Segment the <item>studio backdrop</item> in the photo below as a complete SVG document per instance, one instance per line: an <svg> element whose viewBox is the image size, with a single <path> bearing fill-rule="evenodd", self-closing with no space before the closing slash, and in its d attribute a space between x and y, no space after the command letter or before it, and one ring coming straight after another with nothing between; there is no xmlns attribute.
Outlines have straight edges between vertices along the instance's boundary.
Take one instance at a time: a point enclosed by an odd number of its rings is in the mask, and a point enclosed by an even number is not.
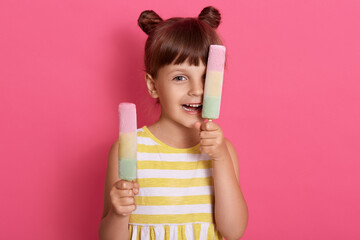
<svg viewBox="0 0 360 240"><path fill-rule="evenodd" d="M218 30L227 48L227 67L225 71L220 119L215 121L223 127L226 137L232 141L238 153L239 161L240 183L249 208L249 222L243 240L360 239L360 149L360 83L360 5L358 0L290 0L196 1L192 0L174 1L137 0L133 1L70 0L58 1L35 0L31 1L19 0L0 2L0 206L0 239L50 239L54 240L73 239L98 239L98 227L102 214L105 172L109 149L118 136L118 120L117 107L120 102L134 102L137 106L139 127L152 124L159 113L155 103L146 91L143 59L146 34L136 25L139 14L144 10L152 9L164 19L172 17L196 17L204 7L211 5L219 9L223 19Z"/></svg>

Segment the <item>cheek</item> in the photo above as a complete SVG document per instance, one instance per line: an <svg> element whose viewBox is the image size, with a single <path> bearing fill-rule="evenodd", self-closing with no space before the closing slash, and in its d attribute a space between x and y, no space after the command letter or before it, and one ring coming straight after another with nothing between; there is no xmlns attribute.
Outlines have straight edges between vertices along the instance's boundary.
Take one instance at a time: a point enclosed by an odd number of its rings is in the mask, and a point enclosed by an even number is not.
<svg viewBox="0 0 360 240"><path fill-rule="evenodd" d="M172 103L176 103L180 101L183 95L182 90L181 88L169 87L168 89L164 91L162 95L163 99L167 101Z"/></svg>
<svg viewBox="0 0 360 240"><path fill-rule="evenodd" d="M163 107L168 108L168 106L172 106L176 101L176 96L175 98L171 91L162 91L160 95L159 93L159 99L160 103Z"/></svg>

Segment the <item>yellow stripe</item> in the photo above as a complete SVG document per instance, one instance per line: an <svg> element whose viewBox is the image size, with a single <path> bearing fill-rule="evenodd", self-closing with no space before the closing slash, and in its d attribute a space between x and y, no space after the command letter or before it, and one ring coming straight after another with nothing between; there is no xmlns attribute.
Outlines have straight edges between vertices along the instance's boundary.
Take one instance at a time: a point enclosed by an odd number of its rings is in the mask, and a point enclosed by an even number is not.
<svg viewBox="0 0 360 240"><path fill-rule="evenodd" d="M214 225L215 224L211 223L210 222L207 234L207 240L213 240L214 238Z"/></svg>
<svg viewBox="0 0 360 240"><path fill-rule="evenodd" d="M137 164L137 168L140 169L158 169L179 170L190 170L203 169L207 169L212 168L212 160L199 160L201 161L189 162L179 162L159 161L138 161Z"/></svg>
<svg viewBox="0 0 360 240"><path fill-rule="evenodd" d="M193 224L194 234L194 239L196 240L200 240L200 236L201 224L197 223L195 224Z"/></svg>
<svg viewBox="0 0 360 240"><path fill-rule="evenodd" d="M132 214L130 215L130 219L129 223L140 224L179 224L193 222L214 222L213 215L212 213L195 213L191 214L182 214L160 215L152 215Z"/></svg>
<svg viewBox="0 0 360 240"><path fill-rule="evenodd" d="M137 144L137 150L138 152L153 153L159 153L157 152L166 153L182 153L199 154L201 153L199 147L196 148L184 149L170 148L166 146L160 145L153 145Z"/></svg>
<svg viewBox="0 0 360 240"><path fill-rule="evenodd" d="M137 229L137 234L136 239L139 240L141 239L141 236L142 226L139 226L138 224Z"/></svg>
<svg viewBox="0 0 360 240"><path fill-rule="evenodd" d="M142 131L138 131L140 132L137 132L137 136L142 137L149 137L146 132Z"/></svg>
<svg viewBox="0 0 360 240"><path fill-rule="evenodd" d="M139 178L137 181L139 184L141 188L150 187L189 187L208 186L212 186L213 184L213 178L211 177L208 177L204 178L197 178L183 179L163 178L148 178L142 179L144 178Z"/></svg>
<svg viewBox="0 0 360 240"><path fill-rule="evenodd" d="M138 132L138 136L145 137L152 139L154 141L160 145L151 145L149 146L156 150L150 152L157 152L158 149L161 149L161 152L174 153L200 153L200 148L199 150L200 143L197 144L197 145L190 148L181 149L172 147L167 145L155 137L145 125L143 128L144 132ZM144 146L146 145L141 145Z"/></svg>
<svg viewBox="0 0 360 240"><path fill-rule="evenodd" d="M178 228L178 235L177 239L180 240L186 240L185 229L185 225L179 225Z"/></svg>
<svg viewBox="0 0 360 240"><path fill-rule="evenodd" d="M214 200L213 195L195 195L191 196L183 196L173 197L167 196L157 197L159 196L147 197L135 196L135 201L137 205L149 205L153 206L168 205L182 205L203 204L214 204Z"/></svg>
<svg viewBox="0 0 360 240"><path fill-rule="evenodd" d="M164 238L165 240L169 240L170 238L170 226L168 225L164 225L164 229L165 233Z"/></svg>
<svg viewBox="0 0 360 240"><path fill-rule="evenodd" d="M149 226L149 230L150 232L149 236L149 240L157 239L155 237L155 231L154 226Z"/></svg>

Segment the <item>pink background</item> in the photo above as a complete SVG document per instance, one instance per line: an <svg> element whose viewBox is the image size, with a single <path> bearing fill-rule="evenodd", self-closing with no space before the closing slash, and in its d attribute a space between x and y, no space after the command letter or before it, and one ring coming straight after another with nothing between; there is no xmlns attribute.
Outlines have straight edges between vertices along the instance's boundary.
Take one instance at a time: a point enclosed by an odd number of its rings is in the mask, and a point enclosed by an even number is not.
<svg viewBox="0 0 360 240"><path fill-rule="evenodd" d="M154 109L145 90L143 67L143 50L146 36L137 25L137 19L142 10L153 9L164 18L179 16L190 17L197 16L204 6L213 5L221 11L224 20L219 29L228 51L228 66L225 73L221 117L217 122L222 125L227 137L234 143L239 155L241 185L249 207L249 224L243 239L249 240L272 239L360 239L360 126L360 4L358 0L340 0L196 1L192 0L176 1L73 1L24 0L20 1L0 1L0 53L1 57L0 78L0 158L0 239L97 239L98 226L102 212L104 182L107 154L112 143L117 137L118 126L117 105L123 101L135 102L138 108L138 125L150 124L154 118L150 116Z"/></svg>

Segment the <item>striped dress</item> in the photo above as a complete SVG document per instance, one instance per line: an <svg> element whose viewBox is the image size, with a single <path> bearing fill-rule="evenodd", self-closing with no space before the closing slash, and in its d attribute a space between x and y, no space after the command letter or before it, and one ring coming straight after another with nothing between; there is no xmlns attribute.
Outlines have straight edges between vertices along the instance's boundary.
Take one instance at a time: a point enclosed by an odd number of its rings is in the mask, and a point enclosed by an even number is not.
<svg viewBox="0 0 360 240"><path fill-rule="evenodd" d="M212 161L207 154L201 154L199 150L199 144L191 148L181 149L171 147L162 142L153 135L146 126L137 130L137 155L138 163L137 178L140 188L139 194L135 198L137 209L131 214L129 224L130 239L153 240L172 240L179 239L194 240L223 239L219 231L216 230L214 223L214 194L212 172Z"/></svg>

